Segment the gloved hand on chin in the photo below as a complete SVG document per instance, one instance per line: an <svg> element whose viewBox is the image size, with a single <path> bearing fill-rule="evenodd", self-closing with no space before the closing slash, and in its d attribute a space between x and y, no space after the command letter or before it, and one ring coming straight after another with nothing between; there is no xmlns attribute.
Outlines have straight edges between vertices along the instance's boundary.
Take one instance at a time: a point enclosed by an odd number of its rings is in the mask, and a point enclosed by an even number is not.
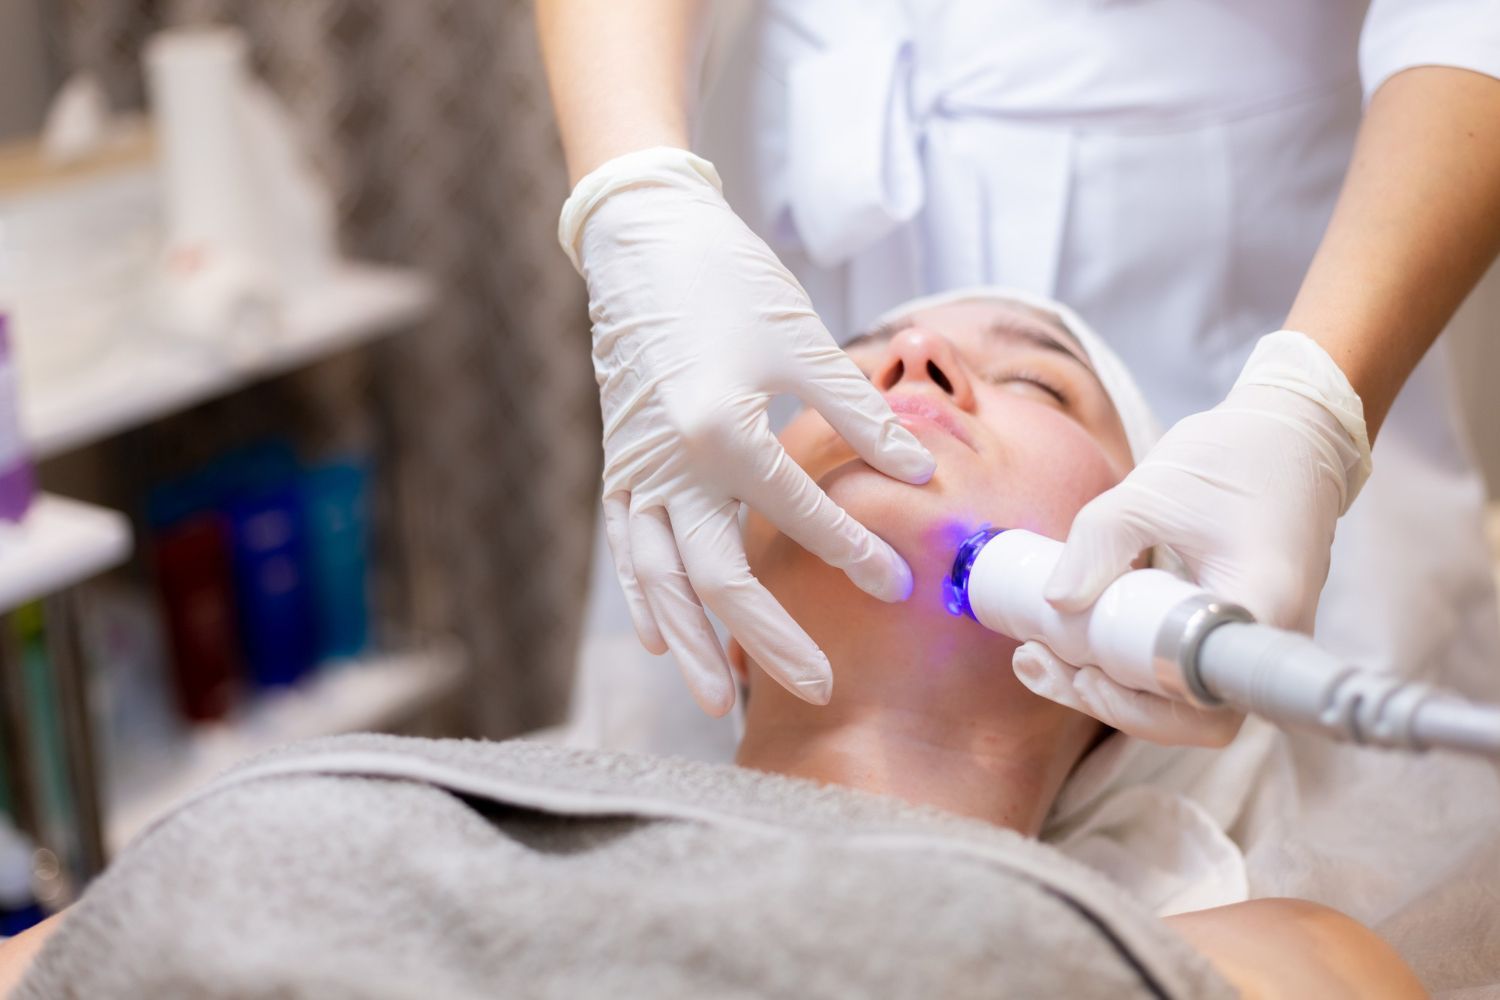
<svg viewBox="0 0 1500 1000"><path fill-rule="evenodd" d="M1261 339L1227 398L1212 409L1176 423L1119 485L1092 500L1076 517L1045 597L1063 611L1085 610L1145 549L1163 545L1181 558L1190 576L1210 593L1241 605L1266 624L1311 633L1320 592L1327 577L1336 520L1347 510L1370 473L1370 450L1361 401L1333 359L1309 337L1295 331L1279 331ZM1238 732L1242 716L1226 709L1195 706L1123 687L1096 666L1067 664L1039 643L1027 643L1012 661L1017 676L1034 692L1095 717L1127 733L1160 743L1220 746Z"/></svg>
<svg viewBox="0 0 1500 1000"><path fill-rule="evenodd" d="M829 335L796 279L726 204L713 165L685 150L662 147L619 156L582 179L561 213L559 240L588 284L596 374L601 393L605 458L603 504L610 547L638 636L652 653L672 648L701 708L721 716L735 700L730 666L703 608L711 609L758 664L796 695L818 704L828 702L832 671L824 654L750 572L738 527L740 505L749 504L797 543L843 571L863 590L885 601L905 600L912 587L911 571L891 547L842 511L786 454L769 427L766 404L776 394L791 393L819 411L865 461L886 475L917 484L930 479L936 463Z"/></svg>

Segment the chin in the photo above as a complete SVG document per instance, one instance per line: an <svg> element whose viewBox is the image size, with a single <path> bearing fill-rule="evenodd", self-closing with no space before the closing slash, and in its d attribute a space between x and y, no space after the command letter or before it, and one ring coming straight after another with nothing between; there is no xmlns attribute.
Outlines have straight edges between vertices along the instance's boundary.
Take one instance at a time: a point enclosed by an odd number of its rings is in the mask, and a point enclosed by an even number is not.
<svg viewBox="0 0 1500 1000"><path fill-rule="evenodd" d="M818 483L833 501L855 519L888 542L909 559L912 554L906 549L919 547L930 540L932 526L949 518L955 505L946 488L946 481L941 468L927 484L915 486L888 477L856 459L828 473Z"/></svg>
<svg viewBox="0 0 1500 1000"><path fill-rule="evenodd" d="M893 546L912 568L917 594L927 590L937 593L942 577L949 572L959 544L982 526L1019 526L1021 505L1005 495L998 484L977 484L945 475L941 467L929 483L916 487L890 478L859 461L851 461L818 480L831 499L855 519Z"/></svg>

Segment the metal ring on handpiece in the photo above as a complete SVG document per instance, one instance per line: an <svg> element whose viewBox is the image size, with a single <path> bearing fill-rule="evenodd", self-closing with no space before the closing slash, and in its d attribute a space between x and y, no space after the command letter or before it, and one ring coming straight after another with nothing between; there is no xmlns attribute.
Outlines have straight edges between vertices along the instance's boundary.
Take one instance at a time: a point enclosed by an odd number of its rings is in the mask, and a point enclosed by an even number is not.
<svg viewBox="0 0 1500 1000"><path fill-rule="evenodd" d="M1202 682L1197 660L1203 641L1213 629L1228 622L1251 623L1255 618L1241 606L1202 595L1189 598L1172 609L1167 615L1158 631L1153 651L1153 664L1157 680L1163 690L1199 706L1213 707L1222 703Z"/></svg>

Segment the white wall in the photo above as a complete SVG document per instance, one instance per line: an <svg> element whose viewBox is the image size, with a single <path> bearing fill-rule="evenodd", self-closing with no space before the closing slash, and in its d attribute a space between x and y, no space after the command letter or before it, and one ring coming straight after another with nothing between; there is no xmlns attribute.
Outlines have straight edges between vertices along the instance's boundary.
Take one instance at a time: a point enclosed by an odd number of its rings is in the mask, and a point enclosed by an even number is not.
<svg viewBox="0 0 1500 1000"><path fill-rule="evenodd" d="M50 86L39 5L58 0L0 0L0 141L35 132L40 126Z"/></svg>

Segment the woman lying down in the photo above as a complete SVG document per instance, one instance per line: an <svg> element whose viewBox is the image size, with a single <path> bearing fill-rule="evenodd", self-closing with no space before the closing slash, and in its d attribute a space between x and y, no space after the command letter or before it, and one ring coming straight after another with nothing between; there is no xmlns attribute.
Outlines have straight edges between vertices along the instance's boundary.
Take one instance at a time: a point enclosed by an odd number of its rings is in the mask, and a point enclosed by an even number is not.
<svg viewBox="0 0 1500 1000"><path fill-rule="evenodd" d="M1384 943L1355 921L1311 903L1269 898L1156 920L1101 876L1033 839L1070 772L1102 737L1100 723L1030 693L1008 669L1015 644L943 609L939 587L956 539L980 523L1021 526L1062 538L1077 510L1131 468L1131 440L1105 383L1120 383L1119 365L1088 332L1042 309L977 293L913 306L904 318L853 344L849 352L939 461L931 483L912 487L872 471L815 412L803 412L782 435L788 451L848 512L891 542L911 562L916 592L905 604L880 604L762 520L751 519L746 535L754 572L831 659L837 684L826 707L805 703L756 665L776 651L730 649L735 669L749 690L744 736L735 767L517 743L485 743L358 736L284 749L232 772L136 840L70 911L5 947L21 997L937 996L1016 997L1422 996L1416 978ZM709 664L722 655L706 625L694 652Z"/></svg>

